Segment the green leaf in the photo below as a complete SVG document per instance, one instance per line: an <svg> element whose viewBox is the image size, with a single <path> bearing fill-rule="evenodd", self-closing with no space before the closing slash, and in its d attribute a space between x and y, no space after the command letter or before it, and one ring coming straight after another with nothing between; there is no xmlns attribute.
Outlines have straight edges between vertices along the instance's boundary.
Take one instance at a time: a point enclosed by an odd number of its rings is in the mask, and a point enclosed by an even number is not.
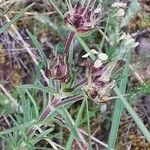
<svg viewBox="0 0 150 150"><path fill-rule="evenodd" d="M26 90L26 92L30 99L33 105L36 118L36 120L39 116L38 106L37 106L36 102L28 90Z"/></svg>
<svg viewBox="0 0 150 150"><path fill-rule="evenodd" d="M88 102L88 98L85 94L86 104L86 108L87 122L88 132L89 138L88 136L89 140L89 150L92 150L92 146L91 135L90 122L89 112L89 108L88 104L89 106Z"/></svg>
<svg viewBox="0 0 150 150"><path fill-rule="evenodd" d="M19 88L26 90L27 89L31 89L38 90L48 93L52 92L50 93L54 93L54 90L50 89L52 88L42 86L40 85L26 84L24 85L20 85Z"/></svg>
<svg viewBox="0 0 150 150"><path fill-rule="evenodd" d="M115 105L113 116L112 122L111 129L109 136L108 145L109 146L108 150L110 150L112 147L114 150L116 139L117 139L117 135L120 122L121 114L123 107L123 106L122 102L118 99L117 98ZM128 80L129 69L130 71L129 66L131 58L131 50L129 50L127 56L126 55L127 60L123 73L122 78L120 82L120 87L119 85L120 91L123 93L121 94L125 94L126 89Z"/></svg>
<svg viewBox="0 0 150 150"><path fill-rule="evenodd" d="M63 20L64 16L60 10L55 4L52 0L44 0L47 4L49 2L54 8L58 13Z"/></svg>
<svg viewBox="0 0 150 150"><path fill-rule="evenodd" d="M49 129L48 129L44 131L32 139L30 139L30 143L33 145L34 145L40 141L44 139L49 138L47 135L55 129L51 128Z"/></svg>
<svg viewBox="0 0 150 150"><path fill-rule="evenodd" d="M45 68L47 65L47 60L46 62L47 59L45 55L42 47L38 41L35 36L34 36L27 30L26 30L29 36L36 47L39 53L40 57L40 61L42 64L42 66L43 64Z"/></svg>
<svg viewBox="0 0 150 150"><path fill-rule="evenodd" d="M83 48L87 53L90 52L90 49L81 37L76 33L76 37L80 43ZM94 61L96 59L95 55L92 54L88 57L92 58L90 59Z"/></svg>
<svg viewBox="0 0 150 150"><path fill-rule="evenodd" d="M141 8L140 3L139 4L138 0L132 0L132 1L129 6L125 17L122 21L121 26L122 27L126 26L129 22L134 16L135 15L138 13Z"/></svg>
<svg viewBox="0 0 150 150"><path fill-rule="evenodd" d="M21 11L19 11L21 12L17 14L11 21L7 23L1 28L0 29L0 34L4 32L15 22L26 12L36 3L33 3L31 4L25 8Z"/></svg>
<svg viewBox="0 0 150 150"><path fill-rule="evenodd" d="M74 122L67 110L63 107L59 110L58 109L58 113L61 114L66 122L67 125L69 129L75 138L80 141L80 139L78 131L74 124Z"/></svg>
<svg viewBox="0 0 150 150"><path fill-rule="evenodd" d="M69 56L68 60L69 64L73 64L73 41L71 45L70 44L69 52Z"/></svg>
<svg viewBox="0 0 150 150"><path fill-rule="evenodd" d="M79 125L82 118L82 114L85 107L86 102L85 98L84 101L83 101L77 116L75 123L75 124L76 129ZM72 145L73 140L74 140L73 134L72 132L68 140L66 145L65 150L70 150Z"/></svg>
<svg viewBox="0 0 150 150"><path fill-rule="evenodd" d="M115 87L114 90L120 99L124 106L127 110L131 116L132 118L135 122L143 134L145 138L146 138L149 143L150 143L150 133L139 117L132 107L130 105L126 99L124 97L118 87Z"/></svg>
<svg viewBox="0 0 150 150"><path fill-rule="evenodd" d="M0 136L4 135L5 134L9 134L7 133L13 132L19 130L23 130L21 129L29 127L35 123L35 120L32 121L28 122L27 122L23 124L13 127L9 129L7 129L3 131L0 132Z"/></svg>

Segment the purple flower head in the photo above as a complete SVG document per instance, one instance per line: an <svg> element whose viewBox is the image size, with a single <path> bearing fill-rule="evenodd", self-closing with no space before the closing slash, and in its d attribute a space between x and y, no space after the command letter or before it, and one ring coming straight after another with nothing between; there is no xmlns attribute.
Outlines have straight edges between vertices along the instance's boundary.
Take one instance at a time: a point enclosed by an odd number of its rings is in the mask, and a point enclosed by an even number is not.
<svg viewBox="0 0 150 150"><path fill-rule="evenodd" d="M69 77L68 72L68 64L65 57L59 56L53 60L52 59L48 65L49 65L47 68L45 73L48 78L51 78L62 81L63 82L67 82Z"/></svg>
<svg viewBox="0 0 150 150"><path fill-rule="evenodd" d="M75 7L70 10L69 11L65 13L64 18L65 23L68 28L75 32L78 32L79 35L84 36L91 32L92 30L93 32L94 27L100 22L100 18L98 17L101 12L100 13L100 8L98 8L94 9L94 7L95 1L92 2L87 4L88 5L83 5L79 3L75 5Z"/></svg>

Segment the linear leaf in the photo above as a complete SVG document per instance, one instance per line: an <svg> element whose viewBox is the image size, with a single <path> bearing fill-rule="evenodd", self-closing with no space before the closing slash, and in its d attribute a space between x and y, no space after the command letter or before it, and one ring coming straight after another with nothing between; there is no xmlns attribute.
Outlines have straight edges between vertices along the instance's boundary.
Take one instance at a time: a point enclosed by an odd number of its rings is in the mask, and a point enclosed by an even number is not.
<svg viewBox="0 0 150 150"><path fill-rule="evenodd" d="M74 124L74 122L71 117L67 110L63 107L57 112L61 114L66 122L67 125L69 129L73 135L77 140L80 140L79 135L77 129Z"/></svg>
<svg viewBox="0 0 150 150"><path fill-rule="evenodd" d="M118 99L117 98L115 105L113 116L112 122L111 129L109 136L108 143L109 147L108 150L110 150L110 149L115 147L115 143L117 138L117 134L120 122L121 115L122 109L123 111L123 106L122 102ZM120 82L120 86L119 87L123 95L124 94L125 94L126 89L128 80L129 68L129 66L131 58L131 52L129 49L127 56L127 60L123 73L122 78Z"/></svg>
<svg viewBox="0 0 150 150"><path fill-rule="evenodd" d="M150 133L141 120L137 114L133 109L128 102L124 97L118 87L114 87L116 88L114 90L120 99L124 106L127 110L131 116L132 118L135 122L143 134L145 138L146 138L149 143L150 143Z"/></svg>
<svg viewBox="0 0 150 150"><path fill-rule="evenodd" d="M122 20L121 27L122 27L126 26L129 22L134 16L135 14L136 16L136 12L137 14L140 9L141 9L140 2L139 4L138 0L133 0L130 4L127 11L125 18Z"/></svg>
<svg viewBox="0 0 150 150"><path fill-rule="evenodd" d="M83 101L77 116L75 123L75 124L76 129L79 125L82 118L82 114L85 107L86 101L85 99L84 101ZM73 138L73 134L72 132L68 140L66 145L65 150L70 150L71 148L74 137Z"/></svg>
<svg viewBox="0 0 150 150"><path fill-rule="evenodd" d="M33 37L35 36L33 35L27 30L26 30L29 36L36 47L38 51L40 56L40 60L42 64L46 67L47 65L46 59L47 61L47 59L43 51L43 48L42 47L36 38L37 37Z"/></svg>
<svg viewBox="0 0 150 150"><path fill-rule="evenodd" d="M2 25L4 26L0 28L0 34L4 32L15 22L27 11L36 3L33 3L31 4L25 8L21 11L19 12L21 13L19 13L9 22L4 25Z"/></svg>

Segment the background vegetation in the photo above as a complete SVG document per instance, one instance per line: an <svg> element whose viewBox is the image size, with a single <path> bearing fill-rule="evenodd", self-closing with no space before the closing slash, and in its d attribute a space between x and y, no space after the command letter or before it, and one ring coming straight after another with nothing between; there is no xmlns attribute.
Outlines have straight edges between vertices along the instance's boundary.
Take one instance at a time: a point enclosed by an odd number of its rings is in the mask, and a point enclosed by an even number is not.
<svg viewBox="0 0 150 150"><path fill-rule="evenodd" d="M77 29L72 31L66 22L66 12L72 10L78 2L77 0L68 0L64 1L58 0L39 0L35 1L31 0L1 0L0 5L0 88L0 149L5 150L42 150L52 149L57 150L61 149L70 150L83 150L88 149L92 150L115 149L122 150L126 149L131 150L150 150L150 94L150 67L149 63L150 45L150 15L149 0L131 0L133 1L124 0L123 2L127 4L124 8L112 7L114 1L100 0L94 1L94 8L98 24L94 24L87 32L80 32ZM66 47L70 32L75 32L73 41ZM99 57L100 53L105 53L108 59L103 61L103 57ZM81 3L88 5L88 1L81 0ZM95 68L100 62L102 66ZM68 52L63 51L66 48ZM97 91L96 95L92 93ZM129 33L131 37L127 36ZM96 91L93 87L96 87Z"/></svg>

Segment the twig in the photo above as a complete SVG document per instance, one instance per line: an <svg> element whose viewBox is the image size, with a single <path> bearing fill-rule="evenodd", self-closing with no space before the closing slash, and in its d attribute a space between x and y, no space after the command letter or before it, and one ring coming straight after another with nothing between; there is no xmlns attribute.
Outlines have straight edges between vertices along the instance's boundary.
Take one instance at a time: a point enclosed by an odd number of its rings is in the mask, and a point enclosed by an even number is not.
<svg viewBox="0 0 150 150"><path fill-rule="evenodd" d="M129 67L133 73L134 75L141 84L145 83L144 82L140 76L134 69L131 64L130 66L129 64Z"/></svg>
<svg viewBox="0 0 150 150"><path fill-rule="evenodd" d="M92 136L91 135L91 139L96 142L107 148L108 148L108 145L103 142ZM81 129L78 130L83 134L87 136L89 136L86 132ZM111 150L115 150L113 149L111 148Z"/></svg>
<svg viewBox="0 0 150 150"><path fill-rule="evenodd" d="M46 15L51 15L57 12L55 11L51 12L47 12L43 13L33 12L25 12L24 15L30 16L39 15L37 14ZM18 14L20 12L18 11L12 11L8 13L12 14Z"/></svg>
<svg viewBox="0 0 150 150"><path fill-rule="evenodd" d="M132 37L135 37L140 36L147 33L150 33L150 28L148 28L143 30L139 30L136 32L131 34Z"/></svg>

